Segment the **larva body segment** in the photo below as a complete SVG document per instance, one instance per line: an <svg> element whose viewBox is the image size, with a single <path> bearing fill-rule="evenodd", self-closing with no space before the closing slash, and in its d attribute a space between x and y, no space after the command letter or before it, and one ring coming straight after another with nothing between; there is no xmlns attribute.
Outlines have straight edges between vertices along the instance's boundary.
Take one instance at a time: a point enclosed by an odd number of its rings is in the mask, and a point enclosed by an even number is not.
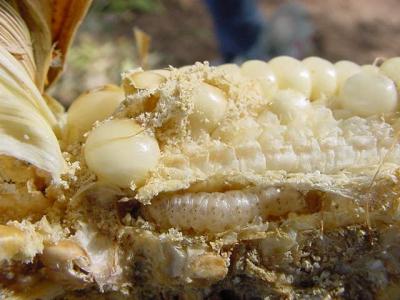
<svg viewBox="0 0 400 300"><path fill-rule="evenodd" d="M293 212L300 211L305 208L304 196L294 190L284 190L272 187L258 191L253 190L243 191L228 191L224 193L215 192L211 193L189 193L181 195L176 195L169 198L160 198L150 205L146 210L149 215L157 224L163 228L167 228L172 227L184 230L193 230L196 232L209 232L216 233L244 227L249 224L259 222L266 219L270 216L278 217L284 215L289 211Z"/></svg>
<svg viewBox="0 0 400 300"><path fill-rule="evenodd" d="M165 228L174 227L179 229L188 230L192 229L198 232L220 232L240 226L244 226L251 222L260 215L259 201L255 195L249 194L239 191L230 191L225 193L202 193L178 195L174 196L169 199L160 198L157 202L149 206L149 214L159 225Z"/></svg>

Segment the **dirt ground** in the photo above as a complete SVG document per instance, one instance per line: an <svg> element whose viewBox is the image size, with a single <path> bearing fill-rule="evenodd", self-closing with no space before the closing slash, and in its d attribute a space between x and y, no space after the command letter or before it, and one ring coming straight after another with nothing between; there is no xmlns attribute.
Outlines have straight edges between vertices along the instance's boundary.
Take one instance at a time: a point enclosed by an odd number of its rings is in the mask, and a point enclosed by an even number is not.
<svg viewBox="0 0 400 300"><path fill-rule="evenodd" d="M319 1L307 0L302 2L306 5L315 23L316 28L321 38L321 53L318 54L331 60L348 59L352 60L361 64L370 63L377 57L391 57L400 55L400 20L399 16L400 6L400 0L384 0L380 1L372 0L329 0Z"/></svg>
<svg viewBox="0 0 400 300"><path fill-rule="evenodd" d="M400 0L326 0L322 1L306 0L297 2L304 4L309 12L314 24L318 37L318 50L315 54L334 61L342 59L349 59L361 64L370 63L377 57L386 57L400 55L400 20L399 16L400 6ZM155 23L155 15L140 15L134 20L135 24L150 34L153 38L153 50L163 54L162 64L182 65L191 63L198 60L211 60L218 56L218 51L212 26L212 22L202 2L198 1L174 1L180 4L169 7L164 16ZM281 3L289 1L275 0L260 0L260 7L268 18Z"/></svg>
<svg viewBox="0 0 400 300"><path fill-rule="evenodd" d="M68 59L67 70L62 79L53 90L54 95L67 104L82 91L110 82L118 83L121 71L138 66L132 30L135 25L152 36L151 53L148 65L153 68L165 67L169 65L180 66L199 61L218 59L218 47L214 35L212 21L202 1L184 0L162 0L160 10L148 13L129 12L117 13L91 11L79 32L76 41ZM376 57L398 56L400 51L400 0L326 0L322 1L304 0L298 2L303 4L309 12L316 28L318 45L315 55L321 56L333 61L348 59L361 64L372 63ZM288 1L276 0L260 0L260 8L268 19L280 4Z"/></svg>

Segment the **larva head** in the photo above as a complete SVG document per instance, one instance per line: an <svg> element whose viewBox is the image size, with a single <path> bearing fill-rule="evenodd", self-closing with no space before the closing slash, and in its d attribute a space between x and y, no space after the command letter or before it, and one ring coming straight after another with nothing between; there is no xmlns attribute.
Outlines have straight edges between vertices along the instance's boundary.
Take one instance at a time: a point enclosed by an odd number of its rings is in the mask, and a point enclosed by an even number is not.
<svg viewBox="0 0 400 300"><path fill-rule="evenodd" d="M145 181L150 171L156 167L160 154L160 150L157 142L155 138L151 136L140 126L133 120L128 119L115 119L104 123L97 127L88 136L84 150L85 159L88 166L100 179L123 188L142 185Z"/></svg>

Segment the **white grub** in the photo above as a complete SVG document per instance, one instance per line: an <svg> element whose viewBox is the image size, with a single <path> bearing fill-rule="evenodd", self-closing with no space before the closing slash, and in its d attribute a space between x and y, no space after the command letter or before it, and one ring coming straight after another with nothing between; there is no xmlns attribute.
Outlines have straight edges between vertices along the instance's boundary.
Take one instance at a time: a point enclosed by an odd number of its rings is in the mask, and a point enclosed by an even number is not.
<svg viewBox="0 0 400 300"><path fill-rule="evenodd" d="M219 192L206 193L202 192L196 193L176 194L169 197L165 196L154 201L151 205L144 208L144 214L154 221L162 228L168 228L173 227L184 230L193 230L196 232L221 232L242 227L254 222L268 218L269 216L276 217L282 216L290 212L297 212L306 208L305 196L301 193L293 189L289 188L284 189L273 187L260 190L252 189L240 191L239 190L229 191L223 193Z"/></svg>

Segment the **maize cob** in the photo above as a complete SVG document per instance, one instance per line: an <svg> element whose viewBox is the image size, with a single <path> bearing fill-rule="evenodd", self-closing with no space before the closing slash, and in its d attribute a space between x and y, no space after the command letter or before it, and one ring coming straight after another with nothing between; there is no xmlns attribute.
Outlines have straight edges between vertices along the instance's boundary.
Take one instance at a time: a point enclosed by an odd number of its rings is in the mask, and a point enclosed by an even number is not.
<svg viewBox="0 0 400 300"><path fill-rule="evenodd" d="M117 96L109 98L111 107L119 106L114 113L97 113L89 97L78 100L89 113L84 120L80 110L70 109L64 131L68 133L77 123L86 124L75 139L62 140L72 159L80 163L80 169L65 196L72 199L65 209L66 215L60 218L66 226L80 232L68 237L79 241L80 249L90 257L98 257L98 251L109 254L102 256L111 268L86 269L88 281L72 281L69 269L59 268L52 278L67 291L97 286L104 292L116 289L142 297L182 295L198 297L221 295L228 289L241 295L289 297L301 298L312 293L320 296L349 297L363 292L345 284L352 276L363 276L362 287L371 286L363 293L378 295L396 275L383 267L390 260L397 269L396 251L398 220L397 172L400 156L396 133L398 97L393 73L369 68L365 69L346 61L333 64L318 58L309 58L302 62L284 57L269 62L251 61L238 68L215 68L202 64L166 72L136 70L123 74L126 101L121 102ZM324 261L329 253L319 249L335 247L336 242L346 252L358 246L366 258L357 260L347 275L326 275L328 269L339 267L347 259L354 259L352 255ZM107 247L88 249L87 238L100 235ZM315 281L310 289L301 287L308 274L313 274ZM364 276L365 268L377 268L377 278ZM371 247L364 243L367 237L380 242ZM377 255L382 249L388 249L390 258ZM277 73L277 61L288 65ZM132 277L142 285L128 287ZM248 281L249 276L261 280L257 285ZM313 254L309 259L301 259L308 250ZM320 243L320 235L328 241Z"/></svg>
<svg viewBox="0 0 400 300"><path fill-rule="evenodd" d="M125 101L117 87L101 89L81 96L68 112L60 144L67 153L70 161L80 164L74 176L66 177L68 190L54 183L49 188L70 201L60 206L59 200L47 204L50 232L60 224L68 230L55 238L42 238L43 252L32 256L41 262L36 273L56 283L47 294L73 295L75 289L86 289L93 298L113 294L115 290L142 298L162 296L222 297L228 290L239 295L268 296L303 298L311 293L323 296L345 297L358 294L362 291L345 285L350 276L363 276L365 268L374 268L379 278L365 277L361 286L371 295L379 295L396 276L382 266L390 261L397 269L396 250L398 221L397 171L400 155L396 133L398 97L393 71L366 69L345 61L332 64L319 58L309 58L302 62L281 56L271 62L249 61L240 66L215 68L200 64L180 69L146 71L134 70L123 75L123 86L127 95ZM337 256L331 261L324 258L336 244L348 251L358 246L365 257L350 267L349 275L326 274L328 269L339 267L344 258ZM301 287L309 273L316 281L310 289ZM8 290L18 296L18 284L6 285ZM383 249L390 252L389 258L375 254ZM375 246L365 245L366 236L376 241ZM257 285L248 281L252 276L261 281ZM313 256L302 260L308 250ZM95 109L101 102L104 110ZM320 235L328 241L320 243ZM12 266L24 264L16 260ZM277 61L285 66L279 70ZM35 234L43 236L37 228ZM8 249L16 246L10 242Z"/></svg>
<svg viewBox="0 0 400 300"><path fill-rule="evenodd" d="M300 61L287 57L278 57L268 62L252 60L239 66L231 64L214 67L199 63L178 69L144 71L140 68L124 73L122 87L106 86L80 96L65 115L59 111L56 102L41 92L56 77L61 68L51 68L48 62L49 41L58 39L61 53L66 53L74 29L87 3L54 1L54 22L50 26L39 18L31 21L32 12L52 12L37 7L29 1L0 3L0 15L17 22L17 28L6 23L1 32L12 32L0 37L0 120L0 291L8 299L75 299L83 295L88 299L172 298L219 299L238 297L303 298L384 298L399 292L400 252L398 168L400 163L400 145L398 140L399 58L391 58L378 65L359 66L349 61L333 63L313 56ZM29 47L32 39L40 34L35 26L47 34L42 50ZM64 20L57 12L75 8L79 10L75 20ZM69 30L60 25L64 22L72 25Z"/></svg>

